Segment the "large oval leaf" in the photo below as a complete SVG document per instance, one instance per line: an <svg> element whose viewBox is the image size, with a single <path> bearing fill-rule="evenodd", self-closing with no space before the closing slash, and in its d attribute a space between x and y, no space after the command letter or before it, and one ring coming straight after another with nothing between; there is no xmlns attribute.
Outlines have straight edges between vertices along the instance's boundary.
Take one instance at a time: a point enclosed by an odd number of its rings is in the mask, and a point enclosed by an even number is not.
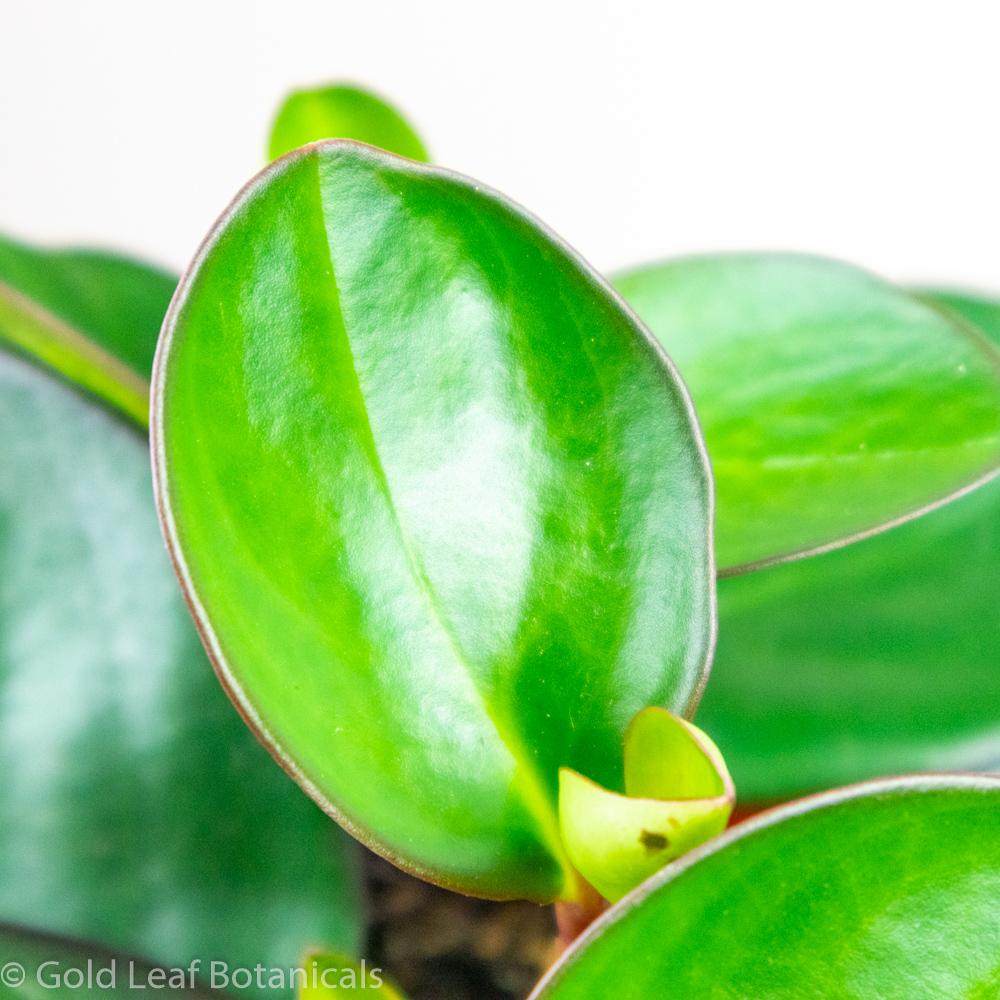
<svg viewBox="0 0 1000 1000"><path fill-rule="evenodd" d="M543 900L574 893L555 818L559 766L569 766L614 791L622 788L622 739L631 716L649 703L689 712L704 675L712 637L713 600L708 471L688 399L663 356L605 283L523 211L471 181L349 142L309 147L267 169L239 197L212 234L185 280L165 328L154 389L154 441L165 532L223 682L265 742L317 801L374 848L423 876L475 894Z"/></svg>
<svg viewBox="0 0 1000 1000"><path fill-rule="evenodd" d="M274 159L296 148L318 140L339 138L357 140L421 162L426 162L429 157L421 139L400 112L383 99L366 90L346 83L295 91L286 98L273 123L269 143L269 158Z"/></svg>
<svg viewBox="0 0 1000 1000"><path fill-rule="evenodd" d="M738 827L653 877L599 920L563 958L532 997L541 1000L606 997L628 1000L668 995L672 1000L801 1000L805 997L844 1000L988 1000L1000 992L1000 781L986 778L950 779L928 777L862 786L795 804Z"/></svg>
<svg viewBox="0 0 1000 1000"><path fill-rule="evenodd" d="M54 370L144 425L148 414L148 384L156 338L177 279L148 265L95 250L41 250L0 236L0 341L43 361Z"/></svg>
<svg viewBox="0 0 1000 1000"><path fill-rule="evenodd" d="M144 960L114 952L89 942L68 939L9 924L0 924L0 995L11 1000L38 1000L44 996L56 1000L104 1000L115 997L159 996L184 997L190 1000L222 1000L223 995L205 988L197 971L153 965Z"/></svg>
<svg viewBox="0 0 1000 1000"><path fill-rule="evenodd" d="M743 800L758 803L884 774L912 770L1000 770L1000 626L1000 482L992 481L960 499L904 525L840 551L719 582L720 635L710 688L699 711L699 721L722 745ZM1000 306L951 293L937 297L1000 344Z"/></svg>
<svg viewBox="0 0 1000 1000"><path fill-rule="evenodd" d="M0 810L0 918L101 940L178 965L198 956L243 965L295 965L304 947L320 941L352 951L359 944L358 885L348 841L266 757L221 692L188 618L156 528L145 438L108 412L19 358L0 353L0 425L5 429L0 477Z"/></svg>
<svg viewBox="0 0 1000 1000"><path fill-rule="evenodd" d="M704 429L718 490L717 559L723 574L835 546L918 512L993 474L1000 465L1000 354L974 333L912 295L853 267L818 258L784 254L747 254L689 259L642 268L617 278L616 285L674 358L691 389Z"/></svg>

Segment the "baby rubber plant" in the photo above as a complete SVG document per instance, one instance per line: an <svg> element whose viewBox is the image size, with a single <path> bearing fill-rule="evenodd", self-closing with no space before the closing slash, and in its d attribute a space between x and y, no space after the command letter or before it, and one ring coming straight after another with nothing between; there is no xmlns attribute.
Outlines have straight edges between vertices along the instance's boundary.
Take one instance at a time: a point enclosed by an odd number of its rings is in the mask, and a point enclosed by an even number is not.
<svg viewBox="0 0 1000 1000"><path fill-rule="evenodd" d="M0 238L0 556L0 921L97 941L174 966L217 960L236 966L295 966L306 947L319 945L358 953L362 935L359 875L353 846L274 766L234 713L212 676L163 551L151 497L146 431L149 376L156 337L177 278L127 259L93 251L48 251ZM5 936L0 959L14 957ZM38 997L38 983L29 982L25 996Z"/></svg>
<svg viewBox="0 0 1000 1000"><path fill-rule="evenodd" d="M734 790L716 746L690 723L712 657L715 560L711 475L686 387L647 328L603 279L537 220L482 183L354 142L336 138L293 149L252 180L221 217L181 281L163 328L152 387L152 453L160 521L187 599L219 677L250 727L311 797L363 842L420 877L470 894L558 903L568 936L616 899L541 986L538 996L638 996L731 997L759 996L890 997L989 996L999 982L1000 782L955 775L892 779L789 805L696 848L724 826ZM956 316L854 269L806 257L721 261L777 311L764 330L725 326L725 300L704 298L720 315L696 330L716 353L701 370L720 395L701 415L719 470L719 554L725 570L744 570L840 547L987 483L1000 461L1000 354ZM775 293L769 275L789 268L796 276ZM685 368L695 387L699 363L693 347ZM840 321L817 329L816 308ZM681 298L696 301L698 279Z"/></svg>

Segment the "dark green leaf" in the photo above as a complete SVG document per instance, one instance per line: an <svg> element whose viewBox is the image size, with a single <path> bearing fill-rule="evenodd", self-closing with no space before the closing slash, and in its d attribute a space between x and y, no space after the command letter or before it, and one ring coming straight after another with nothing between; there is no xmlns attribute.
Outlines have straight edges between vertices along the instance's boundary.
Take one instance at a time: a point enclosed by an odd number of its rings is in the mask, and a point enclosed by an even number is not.
<svg viewBox="0 0 1000 1000"><path fill-rule="evenodd" d="M797 803L739 826L653 877L604 916L570 949L532 998L548 1000L645 1000L660 996L687 1000L994 1000L1000 987L1000 779L923 777L876 783Z"/></svg>
<svg viewBox="0 0 1000 1000"><path fill-rule="evenodd" d="M177 279L171 275L125 258L90 250L41 250L0 237L0 340L28 354L144 425L147 420L149 376L158 333Z"/></svg>
<svg viewBox="0 0 1000 1000"><path fill-rule="evenodd" d="M161 348L154 402L155 454L166 535L224 683L267 744L315 798L369 844L424 877L477 894L547 900L576 893L560 847L556 801L559 767L571 767L612 790L622 787L622 739L632 715L651 703L689 712L706 669L713 623L709 477L688 400L663 356L602 280L533 219L478 183L339 141L309 148L260 174L221 220L184 281Z"/></svg>
<svg viewBox="0 0 1000 1000"><path fill-rule="evenodd" d="M0 425L4 430L0 492L0 918L97 939L177 965L197 956L252 966L258 962L296 965L304 946L320 942L354 951L360 943L357 878L349 843L273 764L227 702L201 650L162 548L152 503L146 442L135 429L38 369L0 351Z"/></svg>
<svg viewBox="0 0 1000 1000"><path fill-rule="evenodd" d="M273 123L269 146L269 158L273 160L305 144L324 139L354 139L423 163L430 159L420 138L403 116L383 99L353 85L338 84L318 88L295 91L286 98Z"/></svg>
<svg viewBox="0 0 1000 1000"><path fill-rule="evenodd" d="M760 803L882 774L914 770L1000 770L1000 628L1000 481L994 481L969 495L902 526L842 550L719 582L719 640L711 681L699 713L699 722L724 748L742 801Z"/></svg>
<svg viewBox="0 0 1000 1000"><path fill-rule="evenodd" d="M202 977L186 969L166 968L86 942L63 938L17 926L0 924L0 995L7 1000L36 1000L47 997L57 1000L106 1000L110 997L134 997L157 996L186 997L190 1000L222 1000L222 995L201 986Z"/></svg>
<svg viewBox="0 0 1000 1000"><path fill-rule="evenodd" d="M676 361L694 397L715 473L718 499L717 556L721 572L727 573L843 544L935 504L993 473L1000 464L1000 354L973 332L910 294L855 268L819 258L776 254L746 254L692 259L645 267L617 279L618 287Z"/></svg>

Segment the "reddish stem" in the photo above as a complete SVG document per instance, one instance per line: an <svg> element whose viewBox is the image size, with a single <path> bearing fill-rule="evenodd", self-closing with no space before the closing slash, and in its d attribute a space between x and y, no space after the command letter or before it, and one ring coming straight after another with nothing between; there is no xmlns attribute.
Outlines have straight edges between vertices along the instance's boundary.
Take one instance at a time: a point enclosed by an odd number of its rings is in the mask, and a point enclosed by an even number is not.
<svg viewBox="0 0 1000 1000"><path fill-rule="evenodd" d="M608 904L592 887L581 879L582 890L580 900L573 902L556 901L555 911L558 934L556 945L556 955L561 954L607 908Z"/></svg>

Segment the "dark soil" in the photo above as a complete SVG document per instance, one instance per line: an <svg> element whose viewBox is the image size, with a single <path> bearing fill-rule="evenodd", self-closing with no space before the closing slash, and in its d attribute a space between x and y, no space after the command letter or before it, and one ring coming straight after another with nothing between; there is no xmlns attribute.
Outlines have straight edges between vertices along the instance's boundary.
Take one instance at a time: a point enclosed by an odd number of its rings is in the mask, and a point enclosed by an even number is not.
<svg viewBox="0 0 1000 1000"><path fill-rule="evenodd" d="M405 874L383 860L366 852L371 921L366 957L400 987L411 1000L524 1000L554 955L555 926L552 908L523 902L493 903L442 890Z"/></svg>

